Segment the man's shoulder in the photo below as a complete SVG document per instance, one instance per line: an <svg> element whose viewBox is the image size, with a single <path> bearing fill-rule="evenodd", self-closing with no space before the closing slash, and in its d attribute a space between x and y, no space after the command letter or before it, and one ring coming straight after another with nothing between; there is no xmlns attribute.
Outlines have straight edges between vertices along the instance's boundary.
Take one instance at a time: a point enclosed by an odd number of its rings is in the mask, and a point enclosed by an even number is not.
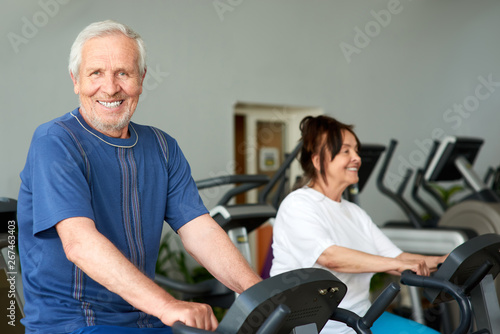
<svg viewBox="0 0 500 334"><path fill-rule="evenodd" d="M146 142L151 143L151 140L155 142L166 149L170 151L173 149L176 150L178 147L178 143L176 139L165 131L154 126L148 125L144 125L133 122L129 123L138 134L140 138L146 139Z"/></svg>
<svg viewBox="0 0 500 334"><path fill-rule="evenodd" d="M71 122L73 118L70 112L42 124L37 127L34 133L33 139L53 134L55 135L63 136L67 134L67 130L61 125L67 124Z"/></svg>
<svg viewBox="0 0 500 334"><path fill-rule="evenodd" d="M139 133L148 133L151 135L162 137L169 141L175 141L175 139L165 131L157 127L150 125L144 125L133 122L129 122L138 132Z"/></svg>

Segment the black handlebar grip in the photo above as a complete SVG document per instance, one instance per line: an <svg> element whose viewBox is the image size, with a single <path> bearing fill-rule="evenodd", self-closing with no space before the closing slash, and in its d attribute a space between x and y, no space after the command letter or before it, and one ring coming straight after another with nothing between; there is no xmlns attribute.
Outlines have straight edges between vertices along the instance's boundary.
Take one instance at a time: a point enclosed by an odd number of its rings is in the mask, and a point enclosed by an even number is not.
<svg viewBox="0 0 500 334"><path fill-rule="evenodd" d="M172 332L175 334L213 334L213 332L206 330L201 329L192 327L186 325L182 322L181 321L177 321L171 326L172 328Z"/></svg>
<svg viewBox="0 0 500 334"><path fill-rule="evenodd" d="M472 320L472 314L470 301L465 294L462 288L451 283L451 282L433 277L429 277L417 275L409 270L402 271L400 282L406 285L426 288L437 289L449 294L458 303L460 315L460 323L453 333L454 334L463 333L467 333L470 328Z"/></svg>
<svg viewBox="0 0 500 334"><path fill-rule="evenodd" d="M282 326L286 318L291 312L290 308L284 304L280 304L269 316L264 322L255 334L272 334L277 333Z"/></svg>
<svg viewBox="0 0 500 334"><path fill-rule="evenodd" d="M370 308L366 313L361 320L362 324L368 328L370 328L373 324L387 308L391 303L400 291L400 287L397 283L393 282L388 286L384 290L374 302Z"/></svg>

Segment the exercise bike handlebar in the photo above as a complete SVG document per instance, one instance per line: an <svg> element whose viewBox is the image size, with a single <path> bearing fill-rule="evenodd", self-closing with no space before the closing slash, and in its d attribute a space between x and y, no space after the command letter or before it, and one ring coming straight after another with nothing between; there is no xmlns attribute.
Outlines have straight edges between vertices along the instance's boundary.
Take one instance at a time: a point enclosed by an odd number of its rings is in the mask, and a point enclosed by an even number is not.
<svg viewBox="0 0 500 334"><path fill-rule="evenodd" d="M400 286L392 281L377 298L363 317L361 317L353 312L345 309L339 308L335 311L331 318L331 319L345 323L359 334L370 334L372 333L370 329L373 324L388 307L400 291Z"/></svg>
<svg viewBox="0 0 500 334"><path fill-rule="evenodd" d="M459 325L452 334L467 334L471 326L472 318L472 307L468 298L464 292L464 289L448 281L432 277L416 275L415 273L409 270L404 270L401 275L401 283L409 286L413 286L425 288L437 289L447 293L456 301L459 307L460 315L460 323Z"/></svg>
<svg viewBox="0 0 500 334"><path fill-rule="evenodd" d="M288 306L281 304L276 307L267 318L257 331L256 334L273 334L277 333L285 321L287 316L292 312ZM213 334L213 332L206 330L188 326L180 321L176 321L172 326L174 333L183 334ZM215 332L217 333L217 329Z"/></svg>
<svg viewBox="0 0 500 334"><path fill-rule="evenodd" d="M196 181L196 185L199 190L207 188L220 186L229 184L244 183L258 183L263 184L269 182L269 177L266 175L256 174L258 175L242 175L237 174L233 175L224 175L207 179Z"/></svg>
<svg viewBox="0 0 500 334"><path fill-rule="evenodd" d="M283 324L286 318L291 312L290 308L287 306L282 304L277 306L264 322L256 333L257 334L276 334ZM191 327L186 325L182 322L176 321L172 326L176 333L183 334L212 334L215 333L210 331Z"/></svg>
<svg viewBox="0 0 500 334"><path fill-rule="evenodd" d="M274 309L261 326L255 334L273 334L277 333L282 326L287 317L291 312L290 308L286 305L280 304ZM175 333L184 334L213 334L214 332L197 328L192 327L185 325L182 321L177 321L172 325L172 329L175 330Z"/></svg>
<svg viewBox="0 0 500 334"><path fill-rule="evenodd" d="M255 334L273 334L278 332L283 325L285 321L287 316L291 314L290 308L286 305L280 304L269 316L264 322Z"/></svg>
<svg viewBox="0 0 500 334"><path fill-rule="evenodd" d="M190 334L208 334L212 333L213 334L214 332L185 325L184 323L180 321L176 321L171 327L175 333Z"/></svg>
<svg viewBox="0 0 500 334"><path fill-rule="evenodd" d="M241 184L236 186L225 193L218 202L217 205L225 205L235 196L268 183L270 180L269 176L261 174L251 175L242 175L237 174L233 175L227 175L196 181L196 183L198 190L226 185L231 184Z"/></svg>

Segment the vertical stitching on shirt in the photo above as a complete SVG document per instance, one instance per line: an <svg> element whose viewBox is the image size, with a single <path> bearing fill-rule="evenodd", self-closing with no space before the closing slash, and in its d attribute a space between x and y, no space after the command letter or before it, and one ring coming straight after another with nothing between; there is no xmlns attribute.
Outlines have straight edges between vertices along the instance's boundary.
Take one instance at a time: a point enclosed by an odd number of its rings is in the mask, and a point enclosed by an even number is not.
<svg viewBox="0 0 500 334"><path fill-rule="evenodd" d="M86 325L89 326L94 326L96 318L94 312L91 307L91 304L83 300L83 288L85 284L84 282L85 278L83 271L75 265L73 265L74 271L74 277L73 282L74 280L73 297L74 299L80 301L80 306L83 312Z"/></svg>
<svg viewBox="0 0 500 334"><path fill-rule="evenodd" d="M167 165L166 166L168 165L169 157L168 144L164 135L160 130L154 127L150 127L153 131L156 137L159 144Z"/></svg>
<svg viewBox="0 0 500 334"><path fill-rule="evenodd" d="M145 251L143 242L142 225L140 211L139 195L138 191L137 172L137 168L133 154L133 150L129 149L127 153L127 159L129 163L130 167L130 193L131 211L132 211L131 215L133 218L133 223L135 226L135 240L137 244L138 261L137 265L141 270L145 271Z"/></svg>
<svg viewBox="0 0 500 334"><path fill-rule="evenodd" d="M68 132L75 142L77 146L80 153L81 154L85 164L85 169L84 174L85 172L85 176L90 188L90 164L88 158L84 149L80 142L77 138L76 136L64 123L60 122L56 122L56 124L60 125L62 127Z"/></svg>
<svg viewBox="0 0 500 334"><path fill-rule="evenodd" d="M118 148L118 155L122 171L123 197L123 208L124 222L127 238L127 243L130 250L131 262L140 270L145 272L145 266L146 260L145 249L143 239L142 226L139 196L138 179L138 172L133 149ZM137 320L137 324L139 328L150 327L154 327L150 322L151 316L139 310L139 316Z"/></svg>
<svg viewBox="0 0 500 334"><path fill-rule="evenodd" d="M123 223L125 230L127 242L130 252L130 261L136 266L138 266L137 250L134 242L133 229L133 225L132 218L130 212L130 174L129 167L126 160L126 149L121 148L117 148L118 158L122 173L122 189L123 219Z"/></svg>
<svg viewBox="0 0 500 334"><path fill-rule="evenodd" d="M80 305L84 315L85 322L87 326L94 326L96 321L95 312L91 309L91 304L83 300L83 293L85 284L84 280L85 280L84 272L79 268L73 264L74 275L73 284L73 299L80 301ZM55 122L62 127L67 131L74 141L83 159L85 165L85 169L84 174L90 190L91 185L90 182L90 163L87 156L85 151L82 145L73 132L68 126L61 122Z"/></svg>

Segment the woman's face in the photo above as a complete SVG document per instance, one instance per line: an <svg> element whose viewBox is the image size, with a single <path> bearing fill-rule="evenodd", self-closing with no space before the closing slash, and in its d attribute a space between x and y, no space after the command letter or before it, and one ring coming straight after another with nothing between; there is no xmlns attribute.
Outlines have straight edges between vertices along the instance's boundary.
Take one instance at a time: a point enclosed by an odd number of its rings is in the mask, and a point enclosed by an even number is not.
<svg viewBox="0 0 500 334"><path fill-rule="evenodd" d="M359 181L358 172L361 165L361 159L358 154L358 145L355 136L349 131L344 130L342 134L343 138L342 147L332 161L331 158L331 153L327 151L325 154L325 167L324 165L326 179L328 188L332 189L333 188L342 191L350 185L357 183ZM319 170L317 167L318 173L317 180L323 180L322 176L319 174ZM317 158L319 165L319 155Z"/></svg>

